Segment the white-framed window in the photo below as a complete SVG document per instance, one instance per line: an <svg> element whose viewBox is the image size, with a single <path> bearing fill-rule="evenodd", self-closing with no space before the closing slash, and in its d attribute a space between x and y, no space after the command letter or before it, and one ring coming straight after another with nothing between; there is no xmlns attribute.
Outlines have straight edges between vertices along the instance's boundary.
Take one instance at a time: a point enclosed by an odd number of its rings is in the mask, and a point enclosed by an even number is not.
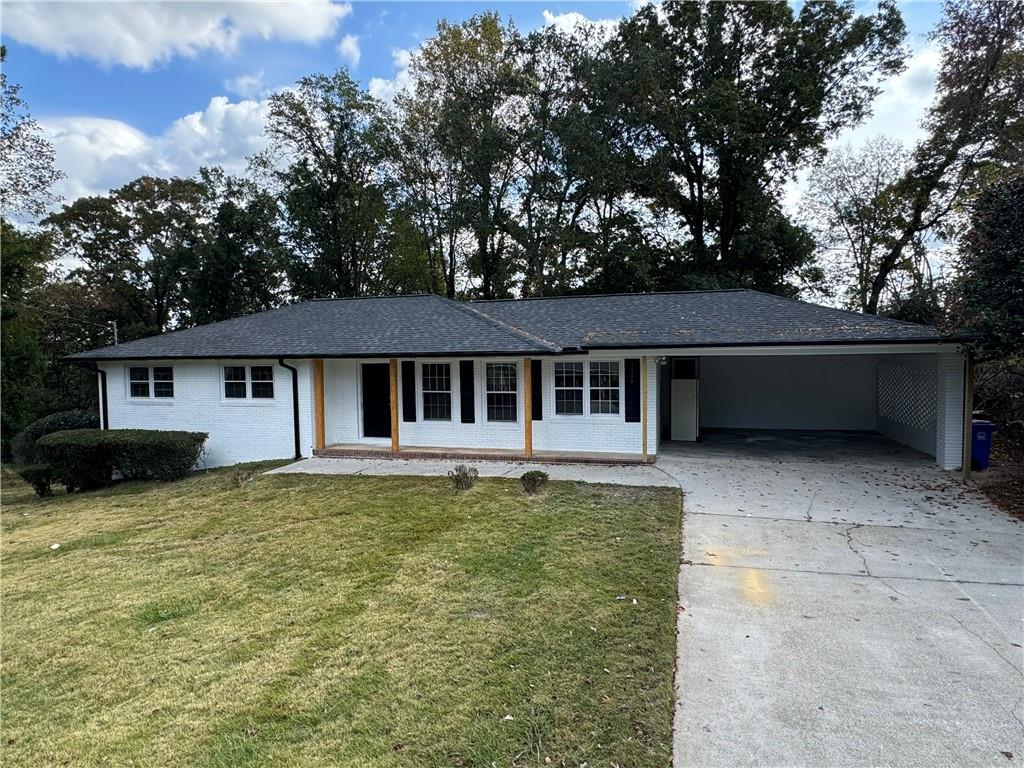
<svg viewBox="0 0 1024 768"><path fill-rule="evenodd" d="M423 419L435 421L450 421L452 409L451 392L451 365L447 363L423 363L421 368L422 384Z"/></svg>
<svg viewBox="0 0 1024 768"><path fill-rule="evenodd" d="M259 366L250 366L250 387L251 397L255 399L274 399L274 384L273 367L269 365L261 365Z"/></svg>
<svg viewBox="0 0 1024 768"><path fill-rule="evenodd" d="M130 366L128 370L129 396L134 399L169 399L174 397L174 385L173 366Z"/></svg>
<svg viewBox="0 0 1024 768"><path fill-rule="evenodd" d="M618 361L599 361L590 363L589 375L590 394L590 414L620 414L620 365Z"/></svg>
<svg viewBox="0 0 1024 768"><path fill-rule="evenodd" d="M273 367L269 365L231 365L224 367L224 398L233 400L256 399L274 399L274 384Z"/></svg>
<svg viewBox="0 0 1024 768"><path fill-rule="evenodd" d="M584 362L554 362L554 394L555 414L560 415L584 415Z"/></svg>
<svg viewBox="0 0 1024 768"><path fill-rule="evenodd" d="M485 385L487 420L494 422L517 422L517 367L515 362L488 362L485 368Z"/></svg>

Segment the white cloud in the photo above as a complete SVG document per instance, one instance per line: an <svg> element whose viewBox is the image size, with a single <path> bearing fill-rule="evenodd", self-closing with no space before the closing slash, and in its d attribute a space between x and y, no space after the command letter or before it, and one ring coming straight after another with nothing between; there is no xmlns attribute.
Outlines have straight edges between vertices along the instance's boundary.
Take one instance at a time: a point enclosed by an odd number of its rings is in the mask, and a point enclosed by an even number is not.
<svg viewBox="0 0 1024 768"><path fill-rule="evenodd" d="M245 99L263 98L270 90L264 79L264 71L261 70L256 73L240 75L224 82L224 86L227 91Z"/></svg>
<svg viewBox="0 0 1024 768"><path fill-rule="evenodd" d="M338 52L342 57L353 68L357 66L361 57L361 53L358 36L348 34L343 37L338 46Z"/></svg>
<svg viewBox="0 0 1024 768"><path fill-rule="evenodd" d="M192 57L202 51L232 53L244 38L314 43L334 35L339 21L352 12L351 5L323 0L295 0L291 2L242 2L227 0L212 2L13 2L4 5L4 34L12 39L62 57L75 56L94 60L107 65L117 64L144 69L178 56Z"/></svg>
<svg viewBox="0 0 1024 768"><path fill-rule="evenodd" d="M392 78L372 77L367 88L372 96L385 101L391 101L397 95L411 86L412 78L409 69L412 55L411 51L404 49L393 49L392 54L392 60L396 72Z"/></svg>
<svg viewBox="0 0 1024 768"><path fill-rule="evenodd" d="M601 38L606 40L614 34L621 22L617 19L591 19L578 12L572 11L559 14L555 14L547 10L543 11L544 26L553 27L563 33L570 33L580 28L598 34Z"/></svg>
<svg viewBox="0 0 1024 768"><path fill-rule="evenodd" d="M69 203L80 196L102 194L142 175L183 176L192 175L203 165L220 165L232 173L242 173L247 166L247 157L265 148L266 143L263 133L267 111L267 102L248 100L233 102L223 95L211 99L205 110L180 117L162 135L147 134L122 121L84 116L40 120L56 150L57 166L68 175L56 189Z"/></svg>

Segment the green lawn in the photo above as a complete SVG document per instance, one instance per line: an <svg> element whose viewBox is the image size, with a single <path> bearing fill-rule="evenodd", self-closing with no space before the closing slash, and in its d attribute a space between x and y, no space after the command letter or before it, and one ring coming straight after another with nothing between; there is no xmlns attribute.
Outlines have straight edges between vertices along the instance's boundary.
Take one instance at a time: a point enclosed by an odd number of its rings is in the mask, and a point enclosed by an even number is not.
<svg viewBox="0 0 1024 768"><path fill-rule="evenodd" d="M228 469L169 484L133 483L98 492L40 500L5 471L2 519L2 765L311 766L507 766L512 765L669 766L670 760L681 499L676 491L552 483L538 497L525 496L516 481L482 480L470 491L456 495L446 479L301 476L259 476L237 488Z"/></svg>

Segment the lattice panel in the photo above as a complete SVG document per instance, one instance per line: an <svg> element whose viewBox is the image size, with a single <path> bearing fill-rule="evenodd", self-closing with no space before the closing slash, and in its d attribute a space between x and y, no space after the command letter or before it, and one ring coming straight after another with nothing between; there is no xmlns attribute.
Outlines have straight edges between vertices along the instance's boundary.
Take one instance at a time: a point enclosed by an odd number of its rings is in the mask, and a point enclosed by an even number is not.
<svg viewBox="0 0 1024 768"><path fill-rule="evenodd" d="M890 362L880 362L878 370L878 411L881 416L889 420L922 431L928 431L934 429L936 422L936 372L930 369Z"/></svg>

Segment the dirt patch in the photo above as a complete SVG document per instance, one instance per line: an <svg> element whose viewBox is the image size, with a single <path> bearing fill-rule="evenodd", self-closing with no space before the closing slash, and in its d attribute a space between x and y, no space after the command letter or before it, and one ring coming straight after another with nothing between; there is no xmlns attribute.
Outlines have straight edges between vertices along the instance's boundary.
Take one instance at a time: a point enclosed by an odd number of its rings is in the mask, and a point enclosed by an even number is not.
<svg viewBox="0 0 1024 768"><path fill-rule="evenodd" d="M1016 425L998 430L993 439L991 464L989 469L984 472L978 472L973 475L980 490L1002 509L1024 522L1024 427Z"/></svg>

